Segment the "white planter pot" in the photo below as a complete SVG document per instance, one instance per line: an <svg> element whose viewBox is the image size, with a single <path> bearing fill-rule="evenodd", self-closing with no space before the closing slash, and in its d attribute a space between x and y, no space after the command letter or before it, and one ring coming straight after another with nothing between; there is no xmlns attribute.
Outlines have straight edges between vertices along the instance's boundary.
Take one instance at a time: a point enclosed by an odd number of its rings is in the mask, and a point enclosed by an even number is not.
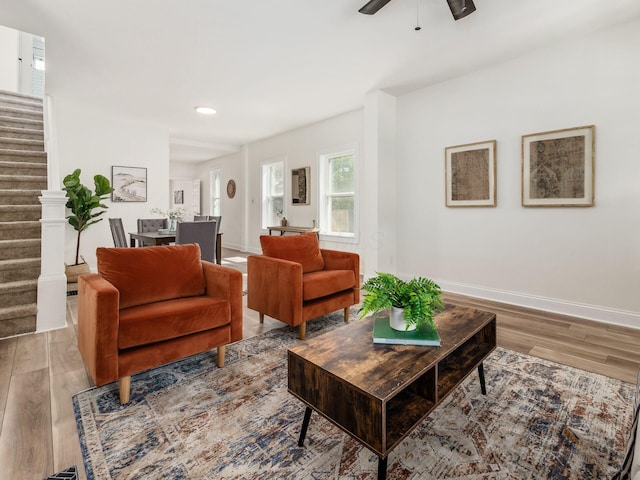
<svg viewBox="0 0 640 480"><path fill-rule="evenodd" d="M411 325L407 329L406 322L404 316L404 309L395 307L392 307L390 314L390 326L394 329L400 331L408 331L415 330L415 325Z"/></svg>

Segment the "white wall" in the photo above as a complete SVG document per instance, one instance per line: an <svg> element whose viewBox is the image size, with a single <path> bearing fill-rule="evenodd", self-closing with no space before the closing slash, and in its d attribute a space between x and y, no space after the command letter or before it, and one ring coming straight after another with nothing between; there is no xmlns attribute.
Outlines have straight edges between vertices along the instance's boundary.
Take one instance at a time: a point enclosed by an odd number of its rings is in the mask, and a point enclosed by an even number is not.
<svg viewBox="0 0 640 480"><path fill-rule="evenodd" d="M15 92L19 92L18 77L19 65L18 61L19 49L19 31L7 27L0 26L0 90L5 90Z"/></svg>
<svg viewBox="0 0 640 480"><path fill-rule="evenodd" d="M347 146L357 146L360 157L360 183L364 182L366 161L364 157L363 138L363 110L350 112L304 127L253 143L248 146L248 156L247 163L249 182L247 192L248 214L248 251L260 252L259 236L269 232L260 229L261 199L260 171L261 163L271 159L286 158L285 171L286 186L285 197L285 215L291 226L312 226L315 219L317 225L319 216L318 195L318 154L331 149L338 149ZM291 205L290 181L291 169L311 166L311 199L309 205ZM328 241L321 238L322 248L332 248L348 251L360 252L361 244Z"/></svg>
<svg viewBox="0 0 640 480"><path fill-rule="evenodd" d="M563 43L492 68L398 97L398 162L398 270L407 275L424 275L435 279L448 290L610 322L640 327L640 160L640 96L637 89L640 84L640 20ZM521 136L525 134L595 124L595 208L521 208ZM445 208L444 147L493 139L497 139L497 208Z"/></svg>
<svg viewBox="0 0 640 480"><path fill-rule="evenodd" d="M285 215L291 226L312 226L314 220L318 223L318 172L317 155L328 149L339 148L349 145L358 145L361 157L360 182L364 179L363 126L363 110L358 110L243 146L242 151L206 162L201 165L199 177L202 182L202 214L209 214L209 170L220 169L222 173L222 217L223 246L255 253L261 252L259 236L269 233L260 229L261 201L261 163L273 159L286 158L286 202ZM291 169L297 168L311 166L311 201L309 205L291 205L290 182ZM360 243L340 243L321 240L321 247L360 252ZM237 187L235 199L229 199L226 194L226 186L229 179L235 180Z"/></svg>
<svg viewBox="0 0 640 480"><path fill-rule="evenodd" d="M100 246L114 246L107 218L121 217L126 232L137 231L137 218L154 218L150 211L154 208L168 209L170 204L169 179L169 135L166 129L139 123L110 115L91 107L63 98L56 98L56 115L58 138L58 148L62 178L77 168L82 168L81 181L87 186L94 190L93 177L97 174L103 175L111 181L111 166L147 167L147 202L112 202L109 198L105 203L109 208L103 216L104 220L90 227L82 233L80 251L93 270L96 271L95 249ZM65 254L66 263L70 264L74 262L77 233L68 223L66 227Z"/></svg>
<svg viewBox="0 0 640 480"><path fill-rule="evenodd" d="M221 174L221 188L222 192L221 207L222 218L220 228L222 235L222 243L224 247L231 248L242 251L247 251L246 242L244 238L245 230L245 197L247 190L244 177L245 169L243 158L243 152L239 152L218 158L199 165L198 176L201 182L201 199L202 215L211 215L210 204L210 180L209 171L219 169ZM232 199L227 196L227 182L232 179L236 182L236 194Z"/></svg>

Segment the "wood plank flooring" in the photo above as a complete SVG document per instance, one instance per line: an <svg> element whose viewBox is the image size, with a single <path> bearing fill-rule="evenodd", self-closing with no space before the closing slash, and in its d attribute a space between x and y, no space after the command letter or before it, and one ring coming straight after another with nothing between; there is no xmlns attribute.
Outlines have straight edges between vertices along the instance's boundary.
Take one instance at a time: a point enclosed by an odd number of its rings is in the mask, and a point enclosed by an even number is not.
<svg viewBox="0 0 640 480"><path fill-rule="evenodd" d="M76 337L77 311L77 298L71 295L68 299L67 328L55 331L0 340L0 462L3 478L38 480L72 465L77 465L82 479L86 479L71 402L72 395L92 386L78 351ZM503 347L635 383L640 361L640 331L541 312L445 293L444 298L448 302L496 312L498 321L498 344ZM264 324L260 324L257 313L246 308L245 296L243 336L247 338L284 325L266 316ZM223 257L247 257L242 253L224 248ZM227 263L246 274L246 263Z"/></svg>

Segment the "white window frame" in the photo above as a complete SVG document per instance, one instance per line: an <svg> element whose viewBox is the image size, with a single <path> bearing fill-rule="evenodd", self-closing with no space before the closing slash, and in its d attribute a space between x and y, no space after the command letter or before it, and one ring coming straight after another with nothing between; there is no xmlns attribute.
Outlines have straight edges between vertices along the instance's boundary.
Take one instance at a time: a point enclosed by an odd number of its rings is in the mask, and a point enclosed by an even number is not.
<svg viewBox="0 0 640 480"><path fill-rule="evenodd" d="M268 226L274 226L279 224L279 220L275 225L269 221L269 192L268 177L265 173L265 168L267 168L277 164L282 164L283 174L283 185L282 202L283 206L282 217L286 217L287 202L286 201L286 194L289 183L287 177L287 157L281 157L264 161L260 165L260 174L259 176L261 184L261 199L260 222L261 229L266 231Z"/></svg>
<svg viewBox="0 0 640 480"><path fill-rule="evenodd" d="M212 169L209 173L209 216L222 216L222 173L221 169ZM217 176L218 184L218 196L216 196L214 182ZM216 200L218 200L219 209L216 212Z"/></svg>
<svg viewBox="0 0 640 480"><path fill-rule="evenodd" d="M359 157L358 146L355 144L321 151L317 153L317 161L319 168L319 182L318 211L320 234L321 238L331 241L347 243L358 243L360 230L359 211ZM354 210L353 229L353 233L333 232L329 231L329 211L328 206L331 198L339 196L345 196L348 194L332 194L328 193L330 183L329 174L329 163L330 159L347 155L353 155L354 163L354 189L353 193L354 203ZM347 195L351 196L351 192Z"/></svg>

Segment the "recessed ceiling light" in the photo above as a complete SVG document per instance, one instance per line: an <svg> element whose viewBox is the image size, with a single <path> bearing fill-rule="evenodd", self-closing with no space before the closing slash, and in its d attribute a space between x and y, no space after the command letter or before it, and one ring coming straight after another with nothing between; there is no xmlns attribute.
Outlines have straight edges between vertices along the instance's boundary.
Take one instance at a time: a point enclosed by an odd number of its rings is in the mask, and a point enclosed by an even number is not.
<svg viewBox="0 0 640 480"><path fill-rule="evenodd" d="M199 113L207 115L212 115L216 114L216 110L210 107L206 107L200 106L195 108L195 110Z"/></svg>

